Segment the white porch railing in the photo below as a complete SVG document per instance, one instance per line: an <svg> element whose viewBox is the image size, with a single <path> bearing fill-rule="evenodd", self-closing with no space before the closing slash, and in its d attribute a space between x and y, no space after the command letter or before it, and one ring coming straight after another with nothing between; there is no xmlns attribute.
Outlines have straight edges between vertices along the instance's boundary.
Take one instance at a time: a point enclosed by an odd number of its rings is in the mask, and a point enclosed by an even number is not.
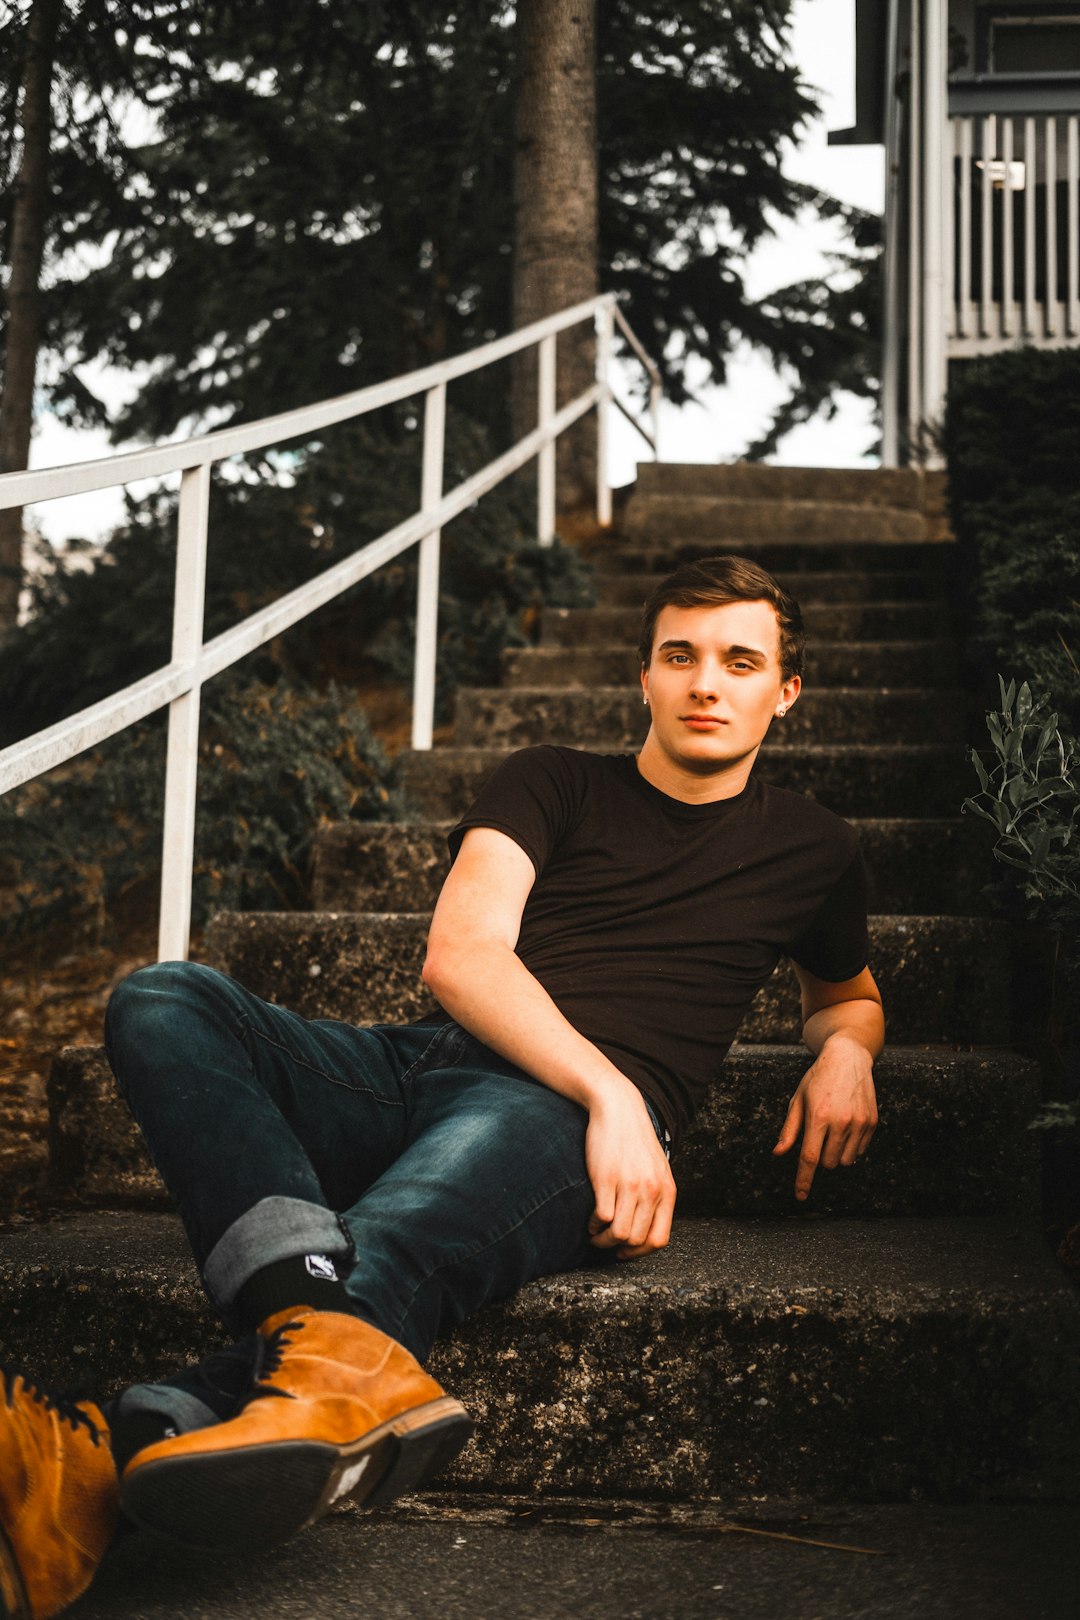
<svg viewBox="0 0 1080 1620"><path fill-rule="evenodd" d="M598 410L597 507L600 525L610 525L612 509L607 469L609 404L618 407L657 454L660 376L609 293L584 302L468 353L319 404L181 442L74 465L0 476L0 510L181 472L171 662L118 693L0 752L0 793L25 783L168 705L169 715L158 958L185 959L189 945L201 687L204 683L413 546L420 546L413 687L412 747L431 748L434 710L440 535L444 526L535 456L538 461L538 534L541 545L551 545L555 531L555 444L558 436L593 407ZM424 398L421 493L419 511L356 552L210 641L202 640L211 466L217 462L305 435L421 394ZM448 493L443 487L447 383L532 346L539 346L538 427ZM593 317L596 327L596 380L590 388L556 410L556 335ZM652 433L642 427L611 390L609 373L616 322L649 373Z"/></svg>
<svg viewBox="0 0 1080 1620"><path fill-rule="evenodd" d="M950 118L953 244L948 343L948 357L962 358L999 351L1023 343L1050 348L1080 341L1080 116L982 114Z"/></svg>

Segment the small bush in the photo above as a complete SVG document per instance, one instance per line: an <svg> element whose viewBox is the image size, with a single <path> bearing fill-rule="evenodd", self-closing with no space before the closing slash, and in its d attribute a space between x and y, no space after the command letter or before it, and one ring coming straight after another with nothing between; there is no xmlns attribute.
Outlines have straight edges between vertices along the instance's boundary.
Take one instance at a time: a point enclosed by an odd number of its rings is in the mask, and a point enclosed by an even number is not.
<svg viewBox="0 0 1080 1620"><path fill-rule="evenodd" d="M192 918L198 923L220 908L264 909L302 905L306 896L309 854L317 827L341 819L396 819L402 811L387 759L350 694L333 685L323 694L288 684L223 678L206 688L200 754ZM160 873L165 771L165 717L158 716L113 738L83 758L0 799L0 882L7 893L0 931L14 941L56 930L98 943L107 938L116 913L135 897L152 909Z"/></svg>
<svg viewBox="0 0 1080 1620"><path fill-rule="evenodd" d="M1080 351L1026 349L956 365L951 374L945 429L952 525L957 541L956 587L971 689L989 709L996 673L1001 671L1000 708L987 716L991 747L985 764L976 757L979 791L965 806L991 821L996 831L995 855L1004 865L993 895L998 911L1015 918L1026 917L1053 930L1058 940L1050 1026L1039 1046L1045 1077L1044 1108L1031 1124L1049 1133L1044 1155L1044 1216L1062 1238L1061 1254L1067 1265L1080 1233L1079 1156L1075 1131L1060 1130L1080 1120L1080 915L1075 761L1080 718Z"/></svg>
<svg viewBox="0 0 1080 1620"><path fill-rule="evenodd" d="M1080 736L1080 353L1075 350L1014 351L958 366L950 383L945 433L952 525L957 541L957 588L972 685L989 696L998 670L1029 684L1058 710L1066 730Z"/></svg>

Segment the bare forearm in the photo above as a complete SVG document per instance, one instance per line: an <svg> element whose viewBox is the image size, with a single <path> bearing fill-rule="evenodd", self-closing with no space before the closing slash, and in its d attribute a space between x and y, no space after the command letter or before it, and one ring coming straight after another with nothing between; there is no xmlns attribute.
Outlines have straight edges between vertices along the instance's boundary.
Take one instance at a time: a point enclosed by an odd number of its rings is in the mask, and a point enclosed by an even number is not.
<svg viewBox="0 0 1080 1620"><path fill-rule="evenodd" d="M864 1049L871 1061L879 1055L884 1045L884 1020L881 1004L870 998L838 1002L818 1010L805 1020L802 1037L814 1056L820 1055L827 1042L849 1041Z"/></svg>
<svg viewBox="0 0 1080 1620"><path fill-rule="evenodd" d="M516 953L500 942L471 942L466 953L443 949L436 955L430 952L424 967L424 980L449 1015L480 1040L543 1083L590 1110L602 1096L633 1085L597 1047L573 1027Z"/></svg>

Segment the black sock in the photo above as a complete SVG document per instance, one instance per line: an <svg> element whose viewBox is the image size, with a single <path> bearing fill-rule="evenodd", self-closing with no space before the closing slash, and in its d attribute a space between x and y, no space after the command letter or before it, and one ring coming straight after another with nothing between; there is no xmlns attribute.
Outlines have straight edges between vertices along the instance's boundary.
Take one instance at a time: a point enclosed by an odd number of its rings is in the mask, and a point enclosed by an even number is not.
<svg viewBox="0 0 1080 1620"><path fill-rule="evenodd" d="M252 1331L270 1316L297 1306L308 1306L318 1310L355 1314L352 1302L330 1256L314 1254L287 1257L260 1269L242 1285L232 1304L229 1314L243 1332Z"/></svg>
<svg viewBox="0 0 1080 1620"><path fill-rule="evenodd" d="M117 1473L121 1473L128 1462L137 1452L178 1432L164 1414L138 1411L127 1415L115 1416L110 1419L110 1442Z"/></svg>

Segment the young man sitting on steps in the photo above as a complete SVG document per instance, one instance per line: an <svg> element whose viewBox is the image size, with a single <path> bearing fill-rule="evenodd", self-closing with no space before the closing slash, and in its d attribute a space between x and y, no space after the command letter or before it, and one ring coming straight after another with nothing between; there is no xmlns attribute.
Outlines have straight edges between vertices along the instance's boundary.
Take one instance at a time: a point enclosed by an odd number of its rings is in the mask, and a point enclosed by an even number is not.
<svg viewBox="0 0 1080 1620"><path fill-rule="evenodd" d="M763 785L751 771L767 730L799 698L803 637L798 606L761 568L735 557L689 563L659 585L644 610L641 688L652 722L640 755L526 748L499 767L449 838L454 862L431 923L424 977L440 1009L411 1027L304 1020L199 964L165 963L135 972L113 995L105 1026L110 1062L183 1222L208 1294L239 1343L165 1383L132 1388L105 1407L55 1398L11 1372L0 1407L0 1587L8 1613L38 1619L58 1612L87 1586L121 1516L193 1546L265 1546L314 1521L345 1495L376 1504L423 1484L457 1452L471 1429L465 1409L421 1368L434 1340L472 1312L546 1273L649 1254L667 1245L676 1193L669 1161L756 992L784 953L797 965L811 1066L793 1097L773 1152L786 1154L802 1136L794 1196L805 1200L818 1166L852 1165L866 1150L877 1120L872 1064L884 1040L880 997L868 967L864 871L852 828L807 797Z"/></svg>

